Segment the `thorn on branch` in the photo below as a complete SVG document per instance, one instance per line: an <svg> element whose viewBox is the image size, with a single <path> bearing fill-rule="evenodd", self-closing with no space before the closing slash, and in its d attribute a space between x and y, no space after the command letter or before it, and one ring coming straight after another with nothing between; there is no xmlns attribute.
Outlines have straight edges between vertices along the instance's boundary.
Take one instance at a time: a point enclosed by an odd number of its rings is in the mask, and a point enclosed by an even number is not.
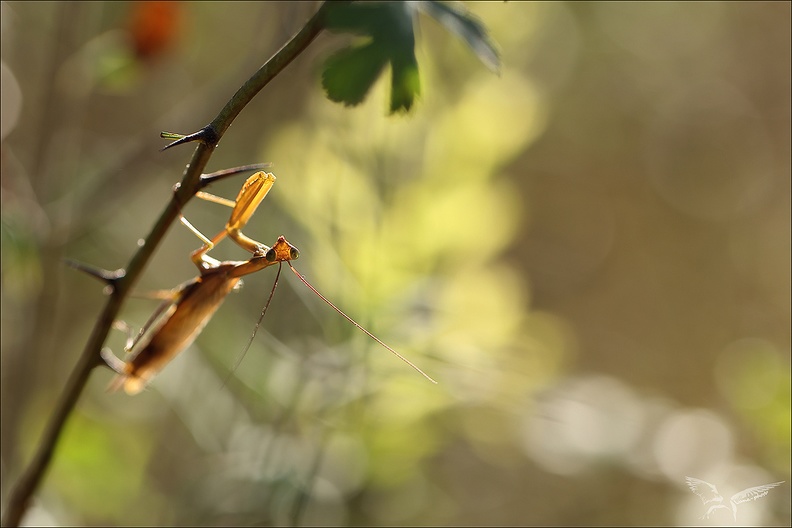
<svg viewBox="0 0 792 528"><path fill-rule="evenodd" d="M215 147L219 141L219 135L212 124L206 126L197 132L189 135L184 135L165 131L161 132L160 136L165 139L174 139L176 140L162 148L161 151L166 150L175 146L191 142L198 141L206 145L211 148Z"/></svg>
<svg viewBox="0 0 792 528"><path fill-rule="evenodd" d="M221 170L207 174L202 174L200 178L200 183L199 188L202 189L210 184L225 178L236 175L243 172L257 170L263 170L272 167L272 163L267 162L265 163L257 163Z"/></svg>
<svg viewBox="0 0 792 528"><path fill-rule="evenodd" d="M126 270L122 268L112 271L92 266L70 259L64 259L67 265L100 280L109 286L114 288L117 281L124 277L126 274Z"/></svg>

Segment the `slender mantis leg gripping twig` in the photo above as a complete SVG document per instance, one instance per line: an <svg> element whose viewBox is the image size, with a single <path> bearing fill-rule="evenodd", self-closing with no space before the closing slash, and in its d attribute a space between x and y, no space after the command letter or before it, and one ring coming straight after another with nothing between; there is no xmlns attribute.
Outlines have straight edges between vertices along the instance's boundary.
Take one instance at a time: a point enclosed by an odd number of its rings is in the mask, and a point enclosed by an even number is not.
<svg viewBox="0 0 792 528"><path fill-rule="evenodd" d="M182 223L194 232L205 244L190 256L199 270L199 276L166 293L166 300L155 312L134 339L128 339L126 349L129 353L128 361L122 361L105 348L102 352L103 360L119 375L111 382L110 390L122 388L129 394L136 394L171 360L194 341L230 292L235 288L242 277L278 263L287 262L294 273L324 301L353 324L435 384L436 382L419 368L358 324L318 292L289 262L299 257L299 251L281 235L271 248L248 237L241 232L275 182L275 176L269 173L258 172L247 179L234 202L205 193L199 193L198 197L233 207L232 213L224 229L211 239L206 238L182 216ZM219 261L206 254L226 235L254 256L246 261Z"/></svg>

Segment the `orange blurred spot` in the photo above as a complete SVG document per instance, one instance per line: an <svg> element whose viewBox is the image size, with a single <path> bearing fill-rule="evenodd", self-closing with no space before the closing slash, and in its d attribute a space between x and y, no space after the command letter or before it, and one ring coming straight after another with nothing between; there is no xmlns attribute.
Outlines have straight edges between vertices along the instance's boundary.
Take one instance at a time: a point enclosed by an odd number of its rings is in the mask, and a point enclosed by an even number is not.
<svg viewBox="0 0 792 528"><path fill-rule="evenodd" d="M149 59L161 54L175 41L179 31L180 9L178 2L160 1L137 1L132 3L132 10L130 14L130 31L132 38L132 44L136 55L142 59Z"/></svg>

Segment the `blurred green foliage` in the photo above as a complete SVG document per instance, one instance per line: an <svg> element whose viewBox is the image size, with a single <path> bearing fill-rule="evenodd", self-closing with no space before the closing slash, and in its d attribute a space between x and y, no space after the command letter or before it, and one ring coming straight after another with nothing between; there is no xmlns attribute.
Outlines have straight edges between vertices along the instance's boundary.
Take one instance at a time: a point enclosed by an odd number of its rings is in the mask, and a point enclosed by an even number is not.
<svg viewBox="0 0 792 528"><path fill-rule="evenodd" d="M436 1L413 2L337 3L327 14L328 30L345 32L366 36L365 42L341 50L326 60L322 76L324 89L331 100L350 106L358 105L364 98L385 67L391 65L390 113L409 111L420 92L420 81L418 64L415 55L415 39L414 24L419 11L423 11L436 18L445 28L463 38L486 65L496 71L499 67L498 55L483 26L471 14Z"/></svg>

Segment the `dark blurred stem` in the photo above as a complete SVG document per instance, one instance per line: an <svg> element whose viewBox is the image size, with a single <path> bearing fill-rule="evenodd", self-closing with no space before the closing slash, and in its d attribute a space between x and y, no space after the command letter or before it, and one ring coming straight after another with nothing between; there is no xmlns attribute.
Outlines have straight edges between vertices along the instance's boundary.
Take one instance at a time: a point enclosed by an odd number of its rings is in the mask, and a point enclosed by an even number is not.
<svg viewBox="0 0 792 528"><path fill-rule="evenodd" d="M261 89L267 84L310 44L323 28L327 11L332 8L332 2L323 2L319 9L298 34L288 42L249 79L239 89L211 123L210 125L217 133L221 137L236 117Z"/></svg>
<svg viewBox="0 0 792 528"><path fill-rule="evenodd" d="M326 453L327 444L330 438L330 430L327 428L323 428L310 468L307 474L304 486L300 487L292 505L291 518L291 526L297 527L301 525L303 515L311 498L313 491L313 486Z"/></svg>
<svg viewBox="0 0 792 528"><path fill-rule="evenodd" d="M51 373L52 369L36 372L36 352L51 348L59 287L59 282L56 278L61 244L56 234L57 228L38 232L35 238L38 254L43 254L46 247L47 258L40 259L41 273L41 286L32 297L33 303L19 306L27 323L26 338L13 346L13 350L4 350L3 366L16 374L4 380L1 398L7 398L11 395L19 403L4 409L1 422L0 443L3 460L8 462L4 470L10 472L17 470L12 461L16 461L20 448L17 433L27 403L39 384L47 382L41 378ZM27 163L35 201L42 209L58 194L49 182L47 161L54 139L64 122L64 112L58 111L64 106L62 94L54 90L45 90L41 97L35 98L32 107L40 112L36 119L37 129L30 153L32 157ZM53 35L42 36L42 42L47 42L46 62L42 77L44 86L51 86L55 84L60 66L68 55L74 51L75 34L79 33L81 4L64 2L55 7Z"/></svg>
<svg viewBox="0 0 792 528"><path fill-rule="evenodd" d="M54 90L47 90L41 103L37 139L34 152L33 167L31 173L35 177L34 186L40 202L46 201L42 197L48 190L49 177L47 164L48 158L47 154L52 143L53 136L57 134L59 125L63 116L61 110L63 105L58 104L58 92ZM66 54L73 50L74 30L82 8L78 3L67 2L58 6L59 11L56 17L57 24L55 37L52 41L53 46L46 72L45 86L54 86L62 63Z"/></svg>
<svg viewBox="0 0 792 528"><path fill-rule="evenodd" d="M123 302L183 206L201 188L201 175L209 160L217 143L236 117L260 90L265 86L307 47L323 29L326 11L332 7L331 3L325 2L299 32L258 70L235 94L209 126L215 133L212 143L200 142L177 190L140 248L127 266L125 276L116 282L114 290L97 321L82 354L70 376L63 393L58 400L31 462L14 486L2 519L2 526L18 526L30 503L31 498L38 488L52 458L67 419L74 409L94 367L102 365L100 351Z"/></svg>

